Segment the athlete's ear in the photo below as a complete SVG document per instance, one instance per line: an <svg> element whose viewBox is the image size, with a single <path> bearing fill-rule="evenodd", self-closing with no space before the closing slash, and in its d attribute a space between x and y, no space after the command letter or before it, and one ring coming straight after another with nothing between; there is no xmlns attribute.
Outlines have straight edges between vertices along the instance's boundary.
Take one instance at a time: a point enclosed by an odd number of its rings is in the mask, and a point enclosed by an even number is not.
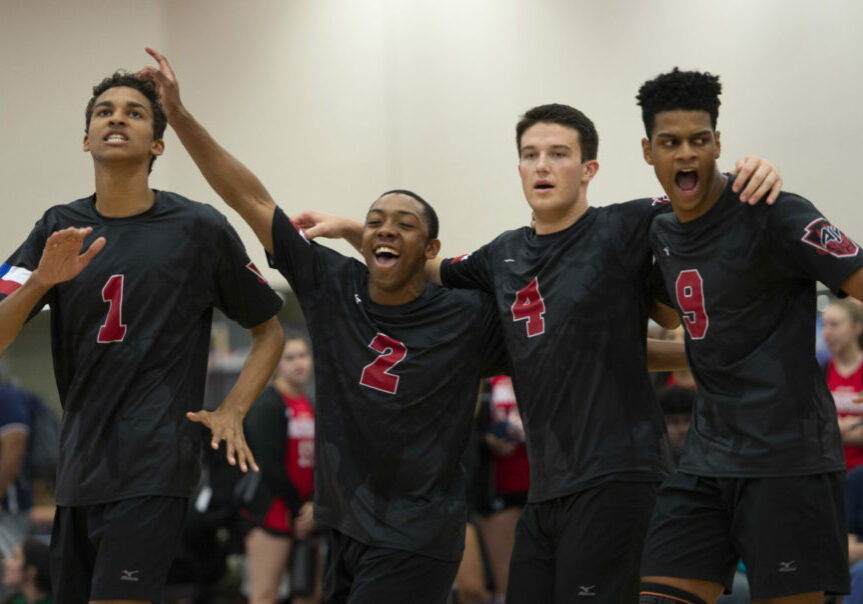
<svg viewBox="0 0 863 604"><path fill-rule="evenodd" d="M89 135L87 134L86 133L83 139L83 145L82 149L85 153L90 151L89 144Z"/></svg>
<svg viewBox="0 0 863 604"><path fill-rule="evenodd" d="M643 156L647 164L652 166L653 164L652 152L651 149L650 142L647 138L642 138L641 143L642 144Z"/></svg>
<svg viewBox="0 0 863 604"><path fill-rule="evenodd" d="M720 132L715 130L714 134L715 140L715 159L718 159L720 157L721 147L720 136Z"/></svg>
<svg viewBox="0 0 863 604"><path fill-rule="evenodd" d="M425 252L425 256L427 260L429 260L436 257L440 251L441 243L439 239L430 239L426 245Z"/></svg>
<svg viewBox="0 0 863 604"><path fill-rule="evenodd" d="M584 170L582 177L582 183L587 184L594 178L597 173L599 169L599 162L594 159L583 162Z"/></svg>
<svg viewBox="0 0 863 604"><path fill-rule="evenodd" d="M165 146L163 139L155 139L151 145L151 155L155 156L159 156L163 154Z"/></svg>

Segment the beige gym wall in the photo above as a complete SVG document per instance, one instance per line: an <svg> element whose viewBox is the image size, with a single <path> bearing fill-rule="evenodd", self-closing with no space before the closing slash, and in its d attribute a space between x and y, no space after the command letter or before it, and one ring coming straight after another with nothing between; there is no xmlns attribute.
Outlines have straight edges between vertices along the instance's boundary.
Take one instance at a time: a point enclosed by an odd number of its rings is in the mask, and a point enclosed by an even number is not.
<svg viewBox="0 0 863 604"><path fill-rule="evenodd" d="M710 0L592 1L570 0L136 0L0 0L0 176L0 255L7 258L47 207L90 194L93 188L91 160L81 150L83 111L92 85L118 67L137 69L147 62L145 44L163 51L177 69L186 105L224 145L256 172L288 213L311 207L360 217L377 194L388 188L412 187L438 208L445 255L471 250L505 229L526 223L529 214L517 176L513 128L519 114L533 105L555 101L576 105L593 118L600 132L600 172L590 188L590 202L598 205L661 192L640 154L642 127L633 95L643 81L676 65L719 73L725 86L720 117L724 169L746 153L762 154L780 166L788 189L807 196L857 241L863 240L863 219L854 192L863 135L859 106L863 90L863 4L856 0ZM151 183L226 209L207 186L171 132L165 155L157 161ZM228 210L259 265L266 263L250 231ZM275 284L285 283L274 271L269 274Z"/></svg>

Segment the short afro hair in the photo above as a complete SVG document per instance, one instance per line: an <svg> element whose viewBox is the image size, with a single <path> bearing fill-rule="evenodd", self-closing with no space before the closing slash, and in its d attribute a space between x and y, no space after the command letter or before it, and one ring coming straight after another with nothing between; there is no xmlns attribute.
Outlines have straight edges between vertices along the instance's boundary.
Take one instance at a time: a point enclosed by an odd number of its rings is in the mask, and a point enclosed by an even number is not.
<svg viewBox="0 0 863 604"><path fill-rule="evenodd" d="M636 98L642 109L642 117L648 139L652 136L656 114L664 111L683 110L705 111L709 114L712 127L715 131L720 103L719 96L722 88L718 77L707 72L681 71L676 66L672 71L658 76L644 83L640 88Z"/></svg>
<svg viewBox="0 0 863 604"><path fill-rule="evenodd" d="M105 78L98 84L93 87L92 94L85 111L85 133L89 132L89 128L96 100L109 89L117 87L128 87L138 91L147 98L151 105L153 117L153 133L154 141L163 138L167 123L167 117L161 102L159 93L152 80L119 69L113 74ZM150 159L149 171L151 172L156 156Z"/></svg>
<svg viewBox="0 0 863 604"><path fill-rule="evenodd" d="M395 189L384 192L380 195L378 199L391 194L401 194L412 198L422 205L425 220L427 224L429 239L437 239L439 232L439 222L438 217L435 211L429 203L417 194L412 191L405 189Z"/></svg>
<svg viewBox="0 0 863 604"><path fill-rule="evenodd" d="M581 162L597 159L599 139L597 131L592 121L582 112L570 106L556 103L538 106L531 109L524 114L516 127L517 151L521 153L521 143L522 137L526 130L538 123L552 123L564 126L577 131L579 136L579 144L581 151Z"/></svg>

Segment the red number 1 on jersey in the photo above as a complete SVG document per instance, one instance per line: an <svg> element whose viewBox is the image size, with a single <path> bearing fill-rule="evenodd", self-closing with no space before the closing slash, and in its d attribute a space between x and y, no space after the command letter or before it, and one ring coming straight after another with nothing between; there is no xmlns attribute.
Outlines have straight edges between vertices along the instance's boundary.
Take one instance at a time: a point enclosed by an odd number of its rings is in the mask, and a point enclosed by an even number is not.
<svg viewBox="0 0 863 604"><path fill-rule="evenodd" d="M706 312L703 289L703 280L697 269L688 269L680 272L676 281L675 287L678 304L682 312L684 322L691 338L695 340L703 339L708 331L709 319Z"/></svg>
<svg viewBox="0 0 863 604"><path fill-rule="evenodd" d="M103 301L110 303L107 317L105 322L100 328L97 339L97 343L106 343L123 341L126 331L127 326L122 323L122 307L123 295L124 275L120 274L111 276L102 289Z"/></svg>
<svg viewBox="0 0 863 604"><path fill-rule="evenodd" d="M532 337L544 333L544 315L546 310L543 298L540 293L537 278L534 278L528 285L516 293L516 297L511 307L513 321L517 321L526 320L527 337Z"/></svg>
<svg viewBox="0 0 863 604"><path fill-rule="evenodd" d="M391 394L396 394L399 381L399 376L389 373L390 370L403 360L407 353L407 348L403 343L379 332L368 346L380 354L374 361L364 367L360 381L362 385Z"/></svg>

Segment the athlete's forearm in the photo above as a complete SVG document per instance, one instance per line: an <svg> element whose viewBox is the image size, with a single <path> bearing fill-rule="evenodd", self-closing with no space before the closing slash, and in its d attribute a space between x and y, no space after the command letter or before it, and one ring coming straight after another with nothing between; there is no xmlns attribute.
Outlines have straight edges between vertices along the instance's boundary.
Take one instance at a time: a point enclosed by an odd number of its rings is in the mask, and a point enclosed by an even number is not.
<svg viewBox="0 0 863 604"><path fill-rule="evenodd" d="M174 129L183 145L207 181L217 194L249 224L267 251L272 253L272 222L276 205L269 193L257 177L244 165L216 142L203 126L182 106L169 113L169 122Z"/></svg>
<svg viewBox="0 0 863 604"><path fill-rule="evenodd" d="M220 406L220 410L231 412L244 416L253 403L263 390L273 373L280 358L284 344L283 332L276 316L249 330L252 336L252 344L248 355L237 381Z"/></svg>
<svg viewBox="0 0 863 604"><path fill-rule="evenodd" d="M680 319L675 309L667 305L656 300L651 300L650 317L657 323L666 329L673 329L680 325Z"/></svg>
<svg viewBox="0 0 863 604"><path fill-rule="evenodd" d="M860 268L848 278L842 285L842 290L858 300L863 301L863 268Z"/></svg>
<svg viewBox="0 0 863 604"><path fill-rule="evenodd" d="M685 346L683 342L648 338L647 343L647 363L649 371L672 371L685 369L689 369L685 351Z"/></svg>
<svg viewBox="0 0 863 604"><path fill-rule="evenodd" d="M40 283L34 272L26 282L18 289L0 302L0 356L4 353L6 349L14 340L20 332L37 303L49 291L50 287Z"/></svg>

